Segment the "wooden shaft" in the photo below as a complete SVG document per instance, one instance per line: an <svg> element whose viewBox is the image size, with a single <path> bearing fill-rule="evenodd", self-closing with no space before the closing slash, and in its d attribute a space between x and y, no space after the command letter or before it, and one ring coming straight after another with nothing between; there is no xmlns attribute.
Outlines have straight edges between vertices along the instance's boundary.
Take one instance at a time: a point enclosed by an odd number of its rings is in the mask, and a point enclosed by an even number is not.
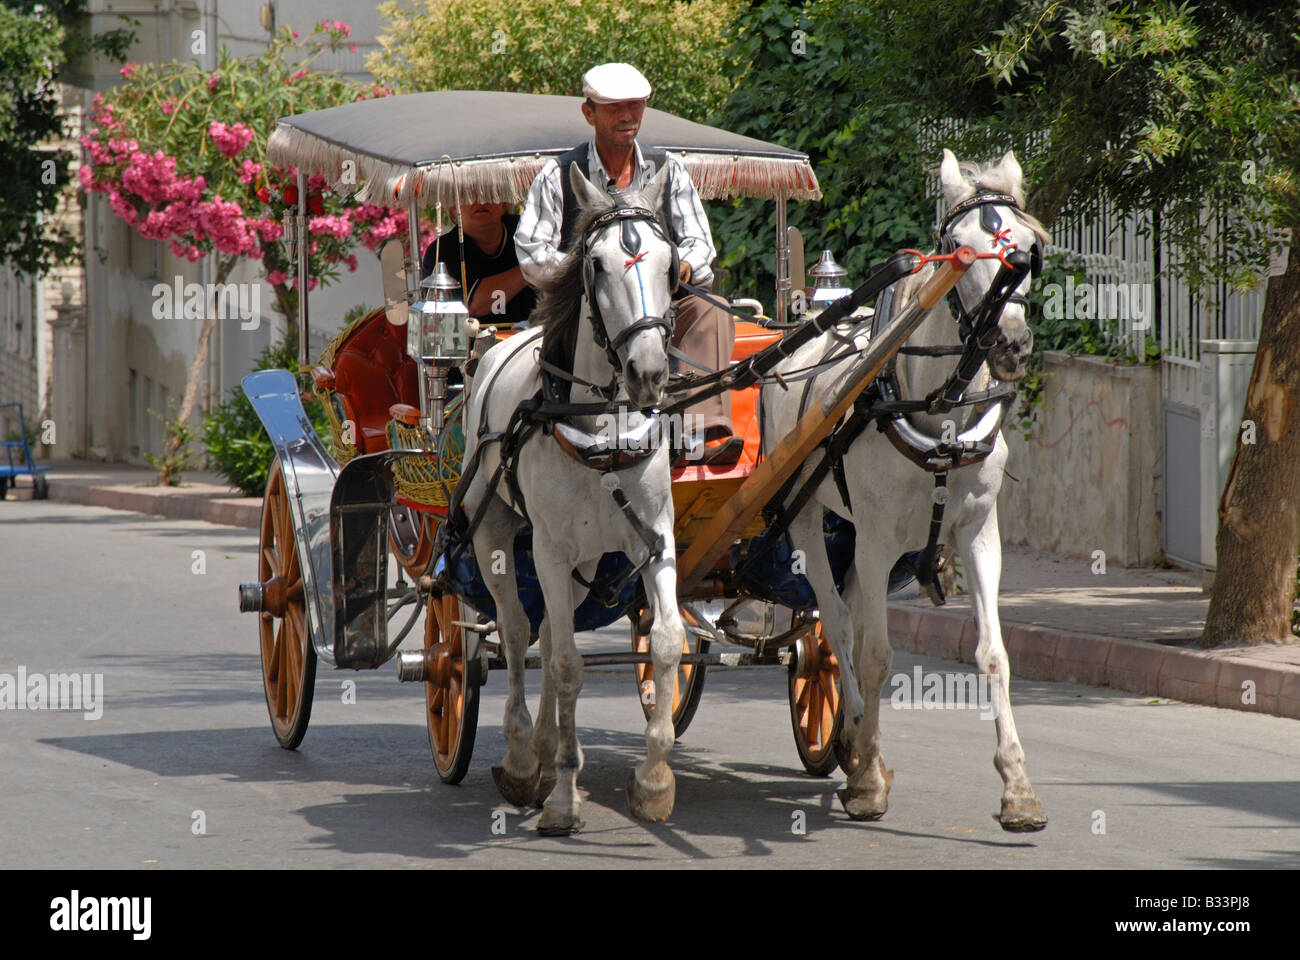
<svg viewBox="0 0 1300 960"><path fill-rule="evenodd" d="M689 545L678 561L679 592L687 592L707 574L720 554L727 550L782 485L806 460L852 406L855 399L890 360L934 305L949 292L976 258L973 248L963 246L931 276L911 302L870 344L850 368L824 393L820 404L810 406L791 433L781 440L770 456L760 462L734 495L728 499Z"/></svg>

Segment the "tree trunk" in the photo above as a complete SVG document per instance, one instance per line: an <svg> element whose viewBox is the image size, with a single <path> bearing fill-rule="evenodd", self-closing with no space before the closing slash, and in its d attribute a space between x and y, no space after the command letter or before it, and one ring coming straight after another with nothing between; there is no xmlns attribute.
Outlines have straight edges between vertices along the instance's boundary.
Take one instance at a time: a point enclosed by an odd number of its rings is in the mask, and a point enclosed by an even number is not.
<svg viewBox="0 0 1300 960"><path fill-rule="evenodd" d="M202 373L208 358L211 334L217 323L216 311L212 310L212 298L205 296L206 317L201 328L195 356L188 373L185 390L177 418L177 423L188 423L193 414ZM224 283L232 270L236 261L233 256L223 260L219 260L214 285ZM178 453L180 445L180 437L172 430L167 437L164 447L163 460L168 460Z"/></svg>
<svg viewBox="0 0 1300 960"><path fill-rule="evenodd" d="M1201 647L1229 644L1279 643L1292 639L1290 626L1297 585L1297 555L1300 550L1300 419L1295 403L1300 394L1300 251L1300 223L1292 225L1292 245L1284 275L1269 279L1257 352L1236 452L1219 507L1220 524L1216 540L1217 570Z"/></svg>

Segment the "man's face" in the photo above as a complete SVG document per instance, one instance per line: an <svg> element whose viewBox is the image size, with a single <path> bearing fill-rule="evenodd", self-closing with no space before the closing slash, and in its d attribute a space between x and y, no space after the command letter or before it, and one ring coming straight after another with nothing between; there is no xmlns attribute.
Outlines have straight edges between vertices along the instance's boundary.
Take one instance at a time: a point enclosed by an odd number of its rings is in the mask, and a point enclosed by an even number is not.
<svg viewBox="0 0 1300 960"><path fill-rule="evenodd" d="M493 226L501 220L508 207L507 203L479 203L459 206L460 222L467 228L476 228L481 229Z"/></svg>
<svg viewBox="0 0 1300 960"><path fill-rule="evenodd" d="M603 146L624 149L631 147L639 130L646 108L646 100L642 99L605 104L593 104L583 103L582 108L585 118L595 129L595 138L598 146Z"/></svg>

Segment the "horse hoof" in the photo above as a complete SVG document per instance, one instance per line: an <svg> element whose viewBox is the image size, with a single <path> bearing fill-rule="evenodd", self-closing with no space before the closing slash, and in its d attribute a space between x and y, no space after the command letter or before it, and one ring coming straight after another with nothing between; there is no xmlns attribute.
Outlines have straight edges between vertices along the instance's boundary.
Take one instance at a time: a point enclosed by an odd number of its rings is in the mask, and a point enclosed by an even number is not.
<svg viewBox="0 0 1300 960"><path fill-rule="evenodd" d="M1036 832L1044 829L1047 824L1047 818L1038 799L1032 796L1026 799L1002 801L1001 815L995 817L1004 831L1011 832Z"/></svg>
<svg viewBox="0 0 1300 960"><path fill-rule="evenodd" d="M544 836L566 836L578 833L586 825L573 811L566 811L556 808L544 809L536 828L539 835Z"/></svg>
<svg viewBox="0 0 1300 960"><path fill-rule="evenodd" d="M883 795L877 798L873 799L866 795L851 795L847 789L841 789L837 794L846 813L854 821L876 821L882 818L887 810L887 798Z"/></svg>
<svg viewBox="0 0 1300 960"><path fill-rule="evenodd" d="M661 791L652 793L641 788L634 775L629 778L627 789L630 811L635 818L644 822L657 823L666 821L671 815L675 802L675 779L671 780L667 788Z"/></svg>
<svg viewBox="0 0 1300 960"><path fill-rule="evenodd" d="M511 775L501 767L492 767L492 773L493 779L500 794L506 801L518 807L528 807L536 805L538 794L538 777L535 773L531 778L518 778Z"/></svg>
<svg viewBox="0 0 1300 960"><path fill-rule="evenodd" d="M537 807L543 807L546 800L557 785L557 780L555 776L548 776L540 778L538 785L536 798L534 802Z"/></svg>

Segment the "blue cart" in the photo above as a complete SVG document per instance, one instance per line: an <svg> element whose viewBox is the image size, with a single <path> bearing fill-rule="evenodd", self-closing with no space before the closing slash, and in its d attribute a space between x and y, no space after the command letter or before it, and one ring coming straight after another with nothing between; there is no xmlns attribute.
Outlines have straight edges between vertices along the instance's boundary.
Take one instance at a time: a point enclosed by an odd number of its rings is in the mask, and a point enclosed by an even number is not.
<svg viewBox="0 0 1300 960"><path fill-rule="evenodd" d="M49 490L48 481L41 474L49 470L49 466L35 464L30 447L26 438L26 422L23 416L22 404L17 402L0 403L0 410L11 407L17 408L19 429L23 439L15 441L8 440L0 442L0 446L4 447L7 462L0 465L0 499L5 499L9 488L16 486L16 477L20 475L30 475L33 479L33 498L39 500L47 499ZM21 449L21 461L15 464L15 455L17 448Z"/></svg>

